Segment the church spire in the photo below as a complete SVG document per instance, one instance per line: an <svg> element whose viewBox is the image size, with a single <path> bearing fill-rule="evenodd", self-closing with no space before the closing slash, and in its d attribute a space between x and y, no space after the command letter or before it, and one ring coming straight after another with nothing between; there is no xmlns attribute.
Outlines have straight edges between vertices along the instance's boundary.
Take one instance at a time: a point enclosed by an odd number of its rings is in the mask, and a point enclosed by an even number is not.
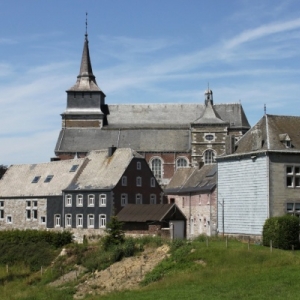
<svg viewBox="0 0 300 300"><path fill-rule="evenodd" d="M69 91L101 91L97 84L95 76L93 74L90 56L89 51L89 46L87 28L87 12L86 14L86 28L84 44L81 61L79 74L77 77L77 81L75 84Z"/></svg>

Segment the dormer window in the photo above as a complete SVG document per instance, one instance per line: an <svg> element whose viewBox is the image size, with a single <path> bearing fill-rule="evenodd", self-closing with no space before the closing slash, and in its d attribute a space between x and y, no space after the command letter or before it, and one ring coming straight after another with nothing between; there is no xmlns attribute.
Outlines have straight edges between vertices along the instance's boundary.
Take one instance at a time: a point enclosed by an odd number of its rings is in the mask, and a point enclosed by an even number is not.
<svg viewBox="0 0 300 300"><path fill-rule="evenodd" d="M288 148L293 148L293 146L291 140L291 139L287 133L283 133L285 134L279 134L279 138L280 142L282 142L285 147Z"/></svg>

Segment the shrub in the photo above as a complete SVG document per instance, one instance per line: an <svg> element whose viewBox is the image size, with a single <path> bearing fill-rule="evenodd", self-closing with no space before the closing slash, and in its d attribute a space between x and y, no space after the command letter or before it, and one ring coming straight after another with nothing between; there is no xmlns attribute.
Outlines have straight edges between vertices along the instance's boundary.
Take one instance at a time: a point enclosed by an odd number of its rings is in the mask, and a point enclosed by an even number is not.
<svg viewBox="0 0 300 300"><path fill-rule="evenodd" d="M272 246L276 248L287 250L292 248L293 244L295 248L299 248L299 220L296 216L285 215L287 216L276 217L272 217L266 220L263 229L263 246L269 246L272 240Z"/></svg>

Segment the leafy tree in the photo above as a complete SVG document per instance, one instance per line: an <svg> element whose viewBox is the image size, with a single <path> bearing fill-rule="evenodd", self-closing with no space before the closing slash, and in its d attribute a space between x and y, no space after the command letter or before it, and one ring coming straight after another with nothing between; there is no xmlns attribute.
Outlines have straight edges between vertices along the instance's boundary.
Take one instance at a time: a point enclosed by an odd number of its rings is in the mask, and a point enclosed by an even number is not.
<svg viewBox="0 0 300 300"><path fill-rule="evenodd" d="M123 227L123 223L118 220L116 216L112 216L110 220L107 225L107 229L106 230L105 229L106 235L103 239L103 245L104 249L107 249L112 246L123 244L125 240L125 234L122 228Z"/></svg>

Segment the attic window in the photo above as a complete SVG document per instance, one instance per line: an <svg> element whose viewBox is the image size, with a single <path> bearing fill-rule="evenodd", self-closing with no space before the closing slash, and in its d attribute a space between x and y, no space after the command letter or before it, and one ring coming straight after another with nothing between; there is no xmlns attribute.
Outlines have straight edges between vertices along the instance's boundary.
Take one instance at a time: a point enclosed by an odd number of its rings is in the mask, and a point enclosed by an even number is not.
<svg viewBox="0 0 300 300"><path fill-rule="evenodd" d="M75 172L77 169L79 165L73 165L70 170L70 172Z"/></svg>
<svg viewBox="0 0 300 300"><path fill-rule="evenodd" d="M31 183L37 183L41 177L42 176L35 176Z"/></svg>
<svg viewBox="0 0 300 300"><path fill-rule="evenodd" d="M47 183L51 181L53 177L53 175L48 175L45 180L44 182Z"/></svg>

